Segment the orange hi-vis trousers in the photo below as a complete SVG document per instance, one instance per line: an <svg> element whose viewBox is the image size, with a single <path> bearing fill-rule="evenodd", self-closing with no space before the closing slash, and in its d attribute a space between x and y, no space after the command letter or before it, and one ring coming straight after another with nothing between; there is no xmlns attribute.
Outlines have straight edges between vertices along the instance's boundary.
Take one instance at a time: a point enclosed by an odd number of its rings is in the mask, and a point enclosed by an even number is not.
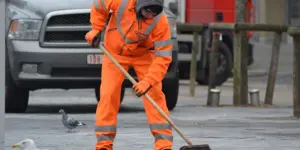
<svg viewBox="0 0 300 150"><path fill-rule="evenodd" d="M97 107L96 113L95 134L97 138L96 149L97 150L104 148L111 150L113 149L113 142L116 135L117 115L119 110L120 104L120 99L121 87L125 77L121 71L116 66L106 55L104 55L102 63L101 85L100 90L100 100ZM173 139L172 131L171 127L168 123L149 101L143 95L142 98L150 129L155 140L155 150L159 150L172 149ZM122 65L124 69L128 70L131 65L137 74L138 80L141 80L147 72L149 67L152 62L154 58L153 52L149 52L138 57L121 56L121 55L112 54L117 61ZM162 83L159 83L154 86L147 92L166 114L169 115L169 112L166 103L165 95L162 91Z"/></svg>

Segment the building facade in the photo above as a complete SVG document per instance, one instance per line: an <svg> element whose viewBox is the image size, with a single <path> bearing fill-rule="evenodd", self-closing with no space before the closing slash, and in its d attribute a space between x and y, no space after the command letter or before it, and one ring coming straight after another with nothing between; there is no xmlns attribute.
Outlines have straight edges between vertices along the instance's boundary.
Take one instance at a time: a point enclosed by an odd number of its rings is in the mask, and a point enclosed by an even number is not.
<svg viewBox="0 0 300 150"><path fill-rule="evenodd" d="M256 18L256 23L262 23L281 24L285 24L293 26L300 26L300 0L252 0L254 4L255 8ZM258 32L260 33L255 33L254 40L255 41L260 41L262 40L268 42L272 42L272 40L273 34L269 32L268 33L264 32ZM283 34L283 42L291 42L291 36L290 38L287 34Z"/></svg>

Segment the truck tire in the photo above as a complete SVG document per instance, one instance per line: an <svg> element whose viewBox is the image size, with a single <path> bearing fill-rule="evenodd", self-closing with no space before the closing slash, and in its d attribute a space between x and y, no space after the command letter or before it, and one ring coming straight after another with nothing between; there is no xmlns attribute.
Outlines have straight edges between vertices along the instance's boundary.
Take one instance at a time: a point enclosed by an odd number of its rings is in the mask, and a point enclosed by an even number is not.
<svg viewBox="0 0 300 150"><path fill-rule="evenodd" d="M248 47L248 66L251 66L254 62L253 49L253 44L250 44L249 42Z"/></svg>
<svg viewBox="0 0 300 150"><path fill-rule="evenodd" d="M5 112L8 113L23 113L27 110L29 98L29 90L27 89L21 88L16 85L13 80L10 73L10 69L8 64L6 61L6 68L5 75L6 73L5 82Z"/></svg>
<svg viewBox="0 0 300 150"><path fill-rule="evenodd" d="M97 102L99 102L100 98L100 90L99 89L100 87L96 88L95 89L95 94ZM124 98L125 92L125 88L122 88L121 91L121 95L120 102L121 104Z"/></svg>
<svg viewBox="0 0 300 150"><path fill-rule="evenodd" d="M218 86L223 84L223 83L227 81L228 77L229 79L232 73L233 63L233 58L229 48L228 47L225 43L221 42L219 51L218 52L219 55L217 71L216 79L214 84ZM203 85L208 85L209 83L209 58L208 60L208 66L206 67L205 74L204 78L200 79L197 79L198 84ZM208 58L210 57L209 55Z"/></svg>
<svg viewBox="0 0 300 150"><path fill-rule="evenodd" d="M168 110L172 111L176 106L177 104L179 92L179 79L174 79L176 80L172 80L172 82L165 82L163 81L162 89L164 94L165 94L167 107L168 107Z"/></svg>

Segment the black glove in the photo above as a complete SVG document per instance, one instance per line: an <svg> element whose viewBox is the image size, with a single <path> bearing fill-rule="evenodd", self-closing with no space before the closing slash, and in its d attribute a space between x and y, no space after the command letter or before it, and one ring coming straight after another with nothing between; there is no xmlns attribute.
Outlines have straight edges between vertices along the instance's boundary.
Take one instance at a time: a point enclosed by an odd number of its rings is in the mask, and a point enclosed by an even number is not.
<svg viewBox="0 0 300 150"><path fill-rule="evenodd" d="M145 95L152 87L148 82L144 81L141 81L136 84L134 84L132 88L134 89L137 96L140 97L143 95Z"/></svg>
<svg viewBox="0 0 300 150"><path fill-rule="evenodd" d="M101 32L97 32L99 33L94 37L92 41L91 46L95 48L98 48L101 40Z"/></svg>
<svg viewBox="0 0 300 150"><path fill-rule="evenodd" d="M148 88L147 89L145 92L140 93L136 93L136 96L139 97L140 97L146 94L152 87L151 86Z"/></svg>

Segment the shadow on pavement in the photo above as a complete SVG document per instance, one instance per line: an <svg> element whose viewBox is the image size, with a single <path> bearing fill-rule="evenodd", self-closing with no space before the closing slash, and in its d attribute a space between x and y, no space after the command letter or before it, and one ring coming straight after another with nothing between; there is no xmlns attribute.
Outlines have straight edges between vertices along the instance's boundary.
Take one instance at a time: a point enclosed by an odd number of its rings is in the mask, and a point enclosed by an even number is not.
<svg viewBox="0 0 300 150"><path fill-rule="evenodd" d="M28 106L28 108L26 112L26 114L53 114L51 113L55 114L58 113L59 109L64 109L68 114L72 114L89 113L95 113L96 111L96 105L92 104L84 105L85 104L81 104L73 105L69 104L67 105L32 105ZM144 112L144 108L132 107L124 105L121 105L119 112L120 113L135 113Z"/></svg>

